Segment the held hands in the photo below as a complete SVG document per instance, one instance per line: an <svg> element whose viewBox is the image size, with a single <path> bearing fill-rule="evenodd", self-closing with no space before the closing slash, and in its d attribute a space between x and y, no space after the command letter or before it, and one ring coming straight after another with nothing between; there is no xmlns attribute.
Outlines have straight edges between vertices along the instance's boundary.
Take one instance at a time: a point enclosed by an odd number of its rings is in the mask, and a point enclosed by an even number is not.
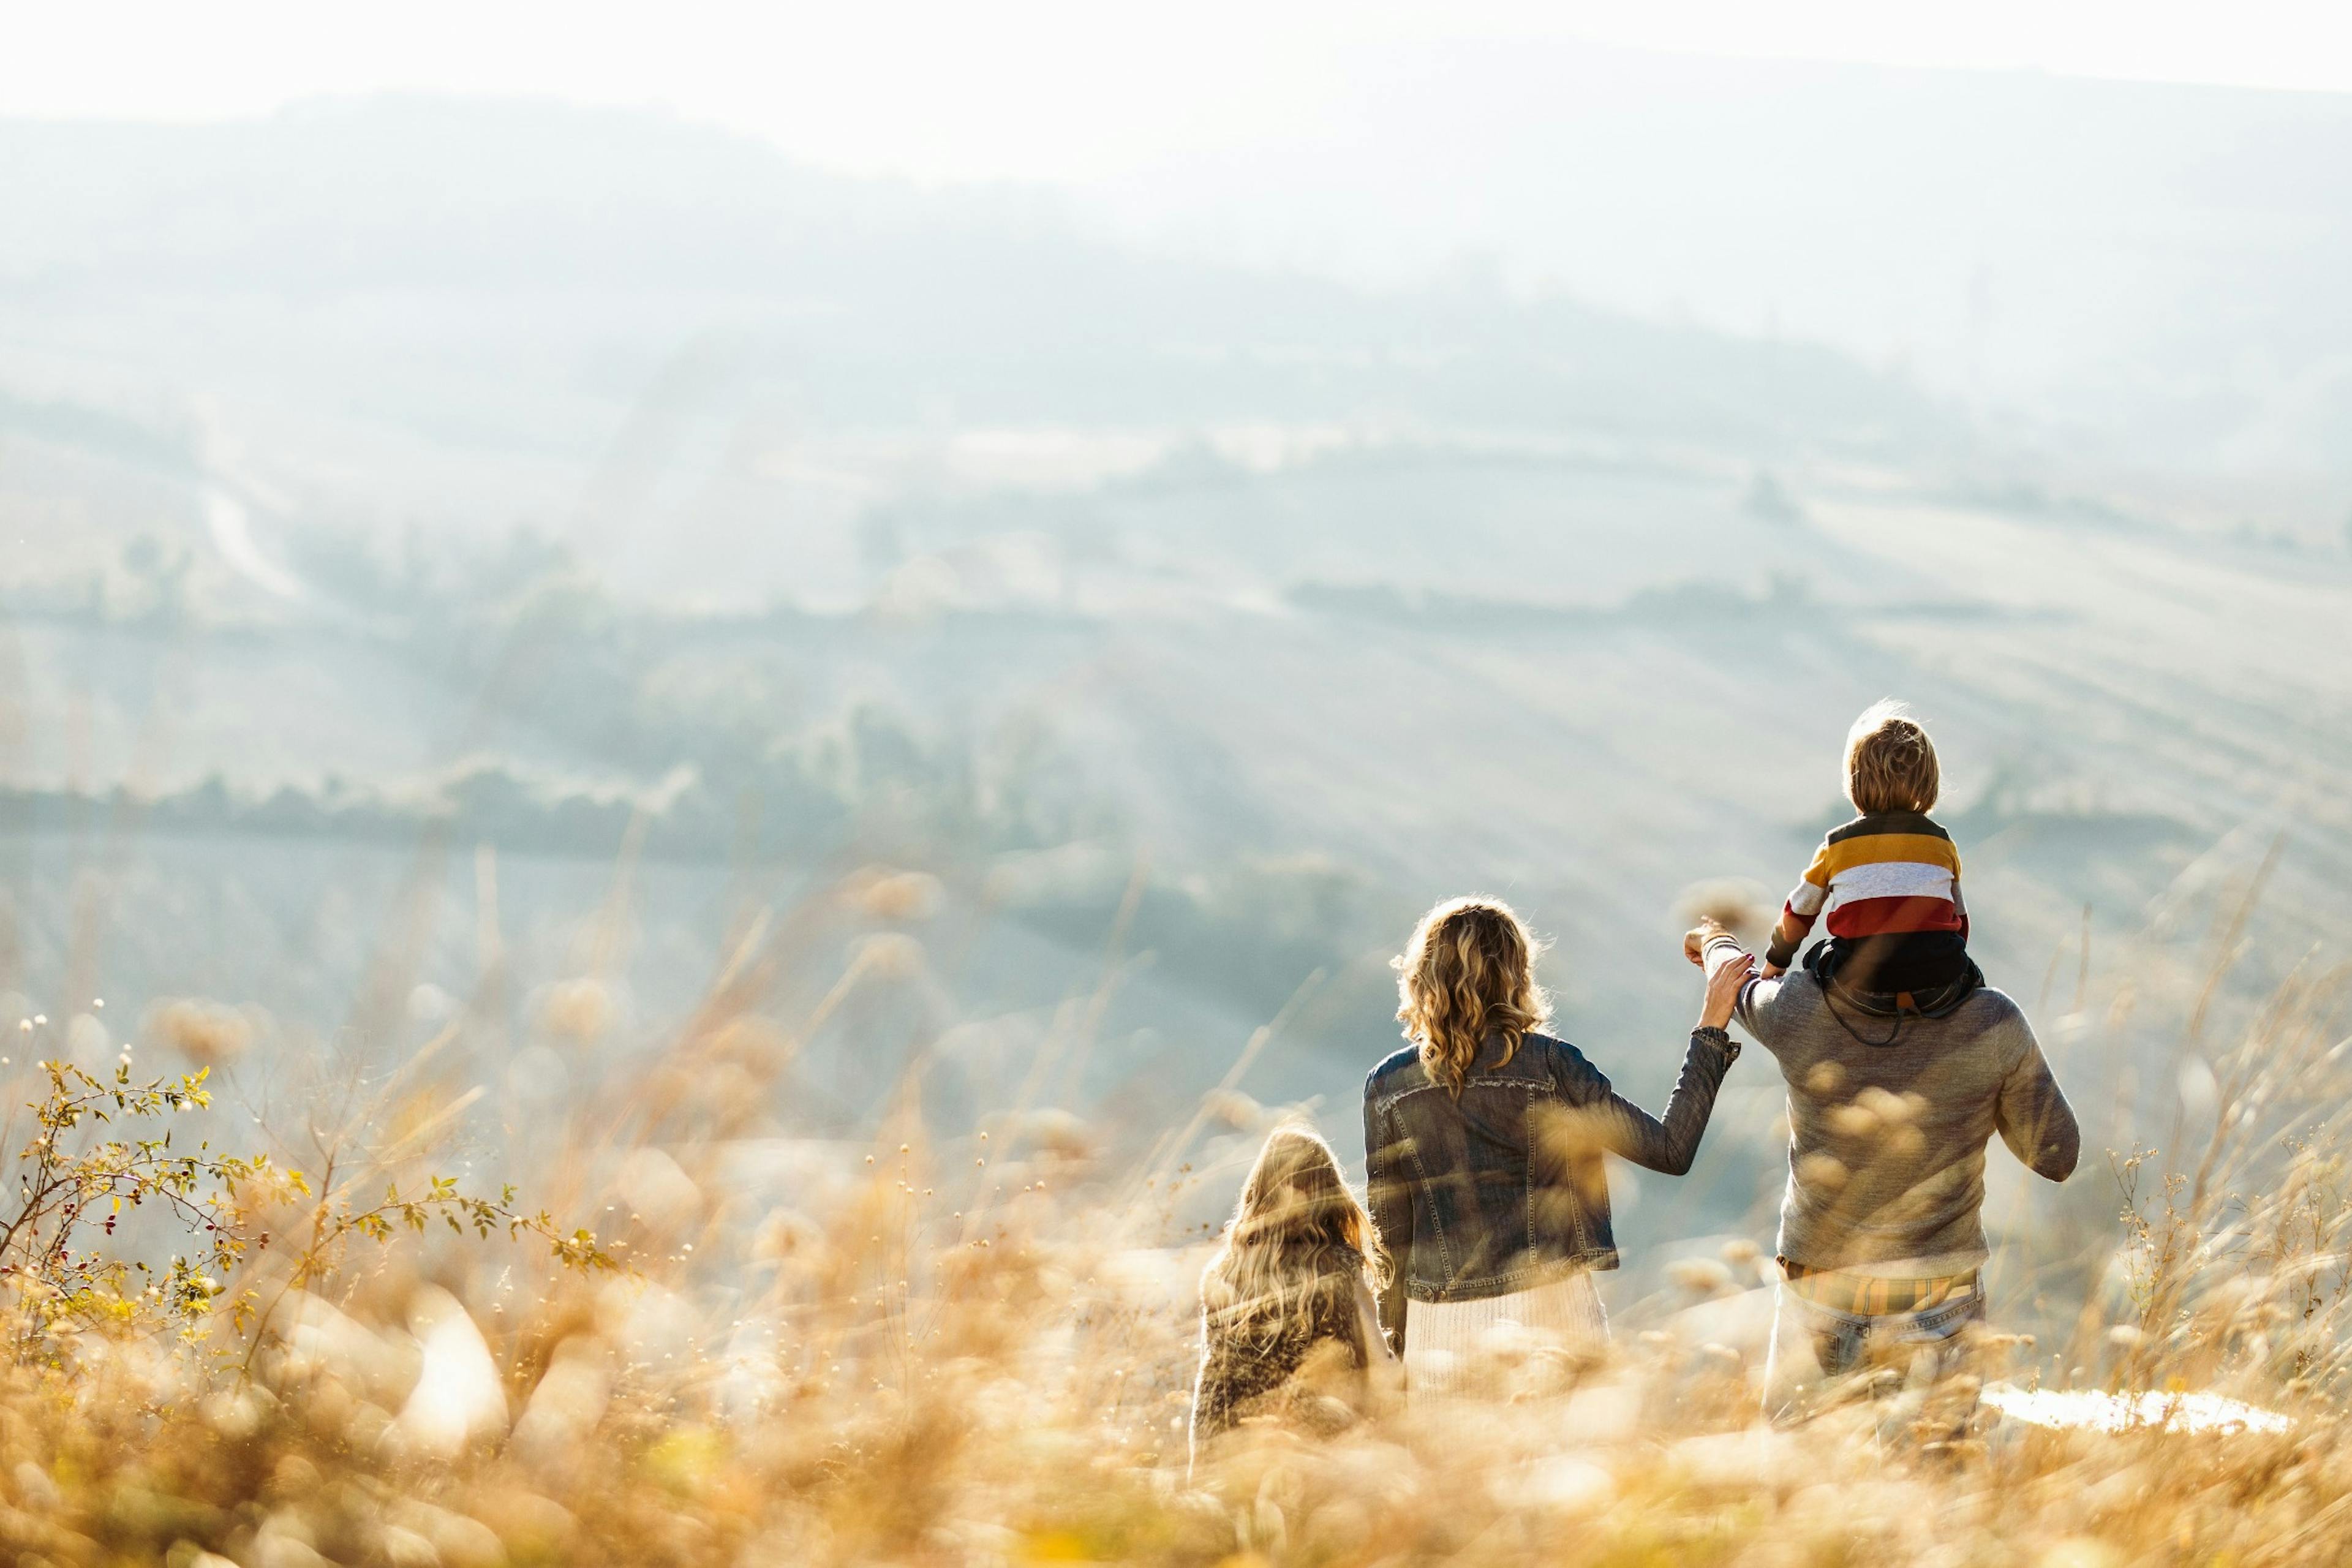
<svg viewBox="0 0 2352 1568"><path fill-rule="evenodd" d="M1717 938L1729 938L1731 933L1720 921L1709 917L1704 917L1687 932L1684 940L1684 950L1686 960L1694 965L1703 965L1705 948L1708 942Z"/></svg>
<svg viewBox="0 0 2352 1568"><path fill-rule="evenodd" d="M1727 1026L1743 988L1753 976L1755 959L1740 948L1722 922L1704 918L1685 936L1684 950L1688 962L1705 968L1706 974L1706 998L1700 1021L1701 1026L1721 1028Z"/></svg>
<svg viewBox="0 0 2352 1568"><path fill-rule="evenodd" d="M1700 1026L1720 1029L1727 1026L1742 991L1752 976L1755 961L1751 954L1739 952L1722 955L1708 970Z"/></svg>

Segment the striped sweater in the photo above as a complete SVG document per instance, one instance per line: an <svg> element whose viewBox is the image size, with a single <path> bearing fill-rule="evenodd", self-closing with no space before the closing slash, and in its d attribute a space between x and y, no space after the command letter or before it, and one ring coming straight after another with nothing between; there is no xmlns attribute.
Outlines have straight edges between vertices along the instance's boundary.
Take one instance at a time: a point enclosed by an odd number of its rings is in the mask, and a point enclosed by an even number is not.
<svg viewBox="0 0 2352 1568"><path fill-rule="evenodd" d="M1964 964L1969 922L1959 887L1960 860L1947 831L1922 813L1870 813L1829 832L1783 908L1766 956L1769 963L1786 969L1818 920L1824 922L1832 942L1843 949L1865 989L1921 990L1941 983Z"/></svg>

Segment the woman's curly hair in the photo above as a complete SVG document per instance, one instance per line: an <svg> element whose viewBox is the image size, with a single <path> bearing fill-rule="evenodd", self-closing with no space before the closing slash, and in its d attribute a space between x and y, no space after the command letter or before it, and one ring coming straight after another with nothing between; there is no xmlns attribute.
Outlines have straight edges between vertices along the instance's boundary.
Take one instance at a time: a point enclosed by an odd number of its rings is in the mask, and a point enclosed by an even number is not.
<svg viewBox="0 0 2352 1568"><path fill-rule="evenodd" d="M1492 1035L1502 1038L1504 1061L1508 1061L1526 1035L1549 1019L1549 1000L1536 982L1532 966L1541 946L1509 905L1491 898L1469 897L1448 900L1431 910L1419 923L1404 952L1391 962L1399 975L1400 1007L1397 1016L1432 1079L1458 1097L1482 1043Z"/></svg>

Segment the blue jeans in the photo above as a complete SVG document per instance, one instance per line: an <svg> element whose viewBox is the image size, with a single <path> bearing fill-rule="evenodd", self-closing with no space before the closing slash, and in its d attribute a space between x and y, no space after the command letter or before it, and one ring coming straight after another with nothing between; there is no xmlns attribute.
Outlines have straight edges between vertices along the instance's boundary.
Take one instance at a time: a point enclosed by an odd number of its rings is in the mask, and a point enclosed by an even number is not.
<svg viewBox="0 0 2352 1568"><path fill-rule="evenodd" d="M1801 1415L1811 1396L1825 1386L1872 1365L1902 1371L1906 1386L1919 1388L1938 1379L1957 1359L1967 1326L1985 1319L1982 1288L1916 1311L1864 1315L1837 1310L1808 1299L1784 1283L1777 1287L1772 1337L1765 1375L1764 1412L1776 1422Z"/></svg>

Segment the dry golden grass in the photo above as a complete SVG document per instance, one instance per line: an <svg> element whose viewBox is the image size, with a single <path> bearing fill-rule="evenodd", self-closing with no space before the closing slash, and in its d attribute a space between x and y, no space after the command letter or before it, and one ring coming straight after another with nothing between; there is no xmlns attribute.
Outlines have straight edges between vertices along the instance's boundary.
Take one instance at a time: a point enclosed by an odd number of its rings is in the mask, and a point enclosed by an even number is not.
<svg viewBox="0 0 2352 1568"><path fill-rule="evenodd" d="M2201 1005L2194 1025L2224 1110L2134 1166L2137 1215L2104 1240L2121 1260L2064 1347L1986 1339L1963 1377L2037 1384L2067 1365L2086 1389L2215 1389L2290 1415L2285 1432L2042 1430L1971 1404L1974 1381L1857 1396L1789 1431L1759 1421L1753 1358L1706 1337L1700 1313L1622 1338L1608 1365L1573 1368L1535 1346L1504 1352L1505 1402L1386 1408L1335 1440L1247 1428L1191 1469L1186 1436L1201 1233L1181 1234L1171 1204L1210 1174L1187 1166L1204 1128L1256 1126L1268 1115L1225 1085L1136 1156L1022 1085L976 1127L926 1127L911 1084L867 1140L762 1142L790 1169L783 1196L741 1197L741 1137L805 1040L862 985L907 984L922 951L905 936L859 947L849 971L787 1006L775 965L814 916L756 924L646 1077L604 1086L571 1123L539 1130L522 1201L553 1210L554 1228L458 1237L402 1229L310 1255L287 1245L231 1255L221 1297L256 1303L243 1330L222 1310L176 1338L145 1319L46 1316L0 1384L0 1542L23 1563L309 1564L1275 1563L1365 1564L1436 1561L1612 1564L2337 1563L2352 1551L2352 1453L2342 1407L2351 1147L2334 1133L2348 1064L2337 1029L2344 976L2309 967L2221 1044L2222 1005ZM323 1205L423 1175L455 1088L417 1070L361 1107L356 1136L305 1194L272 1188L234 1216L297 1237ZM1753 1246L1676 1272L1694 1303L1759 1289ZM844 896L894 920L935 900L923 883L862 878ZM621 1272L565 1265L548 1243L590 1215ZM585 986L566 993L554 1030L597 1012ZM1079 1033L1100 1008L1066 1010Z"/></svg>

